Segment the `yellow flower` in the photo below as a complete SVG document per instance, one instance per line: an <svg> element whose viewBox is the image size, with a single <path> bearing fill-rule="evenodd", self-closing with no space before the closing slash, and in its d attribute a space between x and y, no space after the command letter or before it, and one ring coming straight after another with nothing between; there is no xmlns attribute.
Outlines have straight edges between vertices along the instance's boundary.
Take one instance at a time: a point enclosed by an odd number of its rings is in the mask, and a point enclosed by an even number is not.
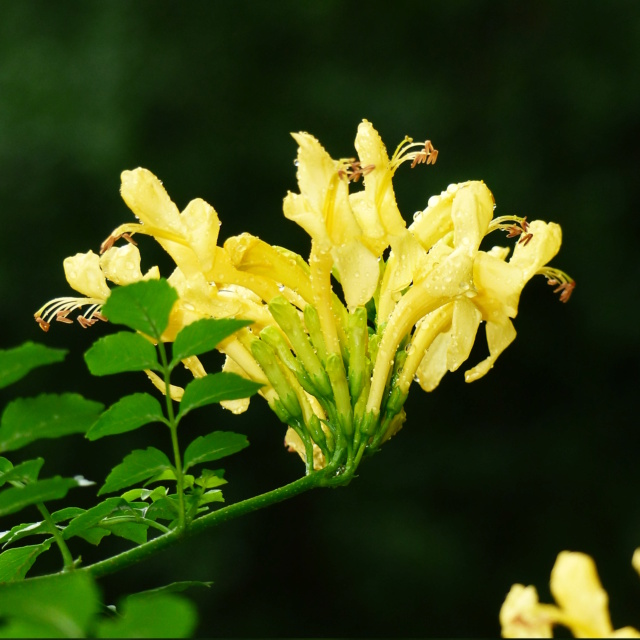
<svg viewBox="0 0 640 640"><path fill-rule="evenodd" d="M111 292L106 280L118 285L125 285L144 279L159 278L159 271L157 266L152 267L144 276L140 269L140 254L136 246L129 244L122 247L112 247L100 257L91 251L66 258L63 263L66 278L70 286L84 297L64 297L53 299L41 307L34 315L41 328L47 332L53 319L65 323L72 323L68 313L84 307L88 307L84 314L77 316L78 322L85 328L104 318L99 312Z"/></svg>
<svg viewBox="0 0 640 640"><path fill-rule="evenodd" d="M288 193L283 204L284 215L304 228L314 241L314 245L318 253L330 253L333 264L339 275L347 304L351 308L365 304L372 296L377 286L379 274L378 258L363 242L363 232L354 215L349 201L348 182L341 162L333 160L317 140L307 133L292 134L299 146L297 159L300 194Z"/></svg>
<svg viewBox="0 0 640 640"><path fill-rule="evenodd" d="M537 593L533 586L525 587L519 584L513 585L500 611L500 621L503 637L516 638L539 637L552 637L552 626L558 624L567 627L575 637L590 637L594 638L615 637L640 638L640 632L631 627L625 627L614 631L610 619L608 607L608 595L601 585L594 562L591 557L583 553L563 551L559 554L551 574L550 587L557 605L539 604Z"/></svg>

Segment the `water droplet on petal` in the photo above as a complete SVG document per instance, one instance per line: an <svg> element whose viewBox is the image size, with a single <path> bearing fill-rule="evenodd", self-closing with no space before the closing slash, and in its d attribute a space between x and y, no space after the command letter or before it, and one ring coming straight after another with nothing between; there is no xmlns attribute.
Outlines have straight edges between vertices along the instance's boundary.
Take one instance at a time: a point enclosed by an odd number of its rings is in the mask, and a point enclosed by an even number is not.
<svg viewBox="0 0 640 640"><path fill-rule="evenodd" d="M299 160L296 158L293 162L294 166L298 167L299 165Z"/></svg>
<svg viewBox="0 0 640 640"><path fill-rule="evenodd" d="M283 284L279 284L278 287L279 291L282 292L285 290L285 286Z"/></svg>
<svg viewBox="0 0 640 640"><path fill-rule="evenodd" d="M449 184L447 188L447 193L452 194L456 193L458 189L459 188L457 184Z"/></svg>
<svg viewBox="0 0 640 640"><path fill-rule="evenodd" d="M413 215L413 219L414 221L420 218L422 214L422 211L416 211Z"/></svg>
<svg viewBox="0 0 640 640"><path fill-rule="evenodd" d="M435 206L439 203L440 199L440 196L434 195L429 198L428 202L428 206L431 207Z"/></svg>

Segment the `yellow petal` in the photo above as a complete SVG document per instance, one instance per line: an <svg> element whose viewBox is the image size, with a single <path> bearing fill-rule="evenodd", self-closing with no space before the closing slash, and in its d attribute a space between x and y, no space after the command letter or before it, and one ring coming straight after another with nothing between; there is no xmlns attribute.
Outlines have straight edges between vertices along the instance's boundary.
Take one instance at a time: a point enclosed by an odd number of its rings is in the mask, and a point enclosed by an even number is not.
<svg viewBox="0 0 640 640"><path fill-rule="evenodd" d="M499 323L490 321L486 322L486 333L490 356L471 369L465 372L465 382L471 382L477 380L485 375L493 366L498 357L513 341L516 336L516 332L512 322L508 318L504 318L504 322Z"/></svg>
<svg viewBox="0 0 640 640"><path fill-rule="evenodd" d="M450 338L449 332L437 335L429 347L420 364L416 373L418 382L423 390L429 392L437 387L447 371L447 356L449 348Z"/></svg>
<svg viewBox="0 0 640 640"><path fill-rule="evenodd" d="M371 299L377 287L379 275L379 266L378 259L361 242L353 241L335 248L332 252L334 263L339 273L342 287L348 307L352 309L357 306L363 306Z"/></svg>
<svg viewBox="0 0 640 640"><path fill-rule="evenodd" d="M494 201L492 194L482 181L470 181L459 188L454 195L451 212L454 229L454 248L463 247L472 254L477 250L492 218Z"/></svg>
<svg viewBox="0 0 640 640"><path fill-rule="evenodd" d="M454 301L452 324L450 331L450 341L447 356L447 369L452 372L457 370L461 365L470 355L481 320L481 313L467 298L461 298Z"/></svg>
<svg viewBox="0 0 640 640"><path fill-rule="evenodd" d="M143 223L156 227L173 231L179 234L183 231L178 208L171 200L159 179L151 172L141 167L134 170L121 172L121 195L126 204Z"/></svg>
<svg viewBox="0 0 640 640"><path fill-rule="evenodd" d="M474 264L474 285L478 295L473 298L474 303L481 309L484 319L499 322L505 316L513 318L517 315L520 294L526 282L523 277L521 269L491 254L480 251L477 255Z"/></svg>
<svg viewBox="0 0 640 640"><path fill-rule="evenodd" d="M535 220L530 223L527 232L532 234L531 240L526 244L522 242L517 243L509 263L521 269L525 283L543 266L547 264L559 251L562 239L562 234L560 226L554 223L546 223L539 220Z"/></svg>
<svg viewBox="0 0 640 640"><path fill-rule="evenodd" d="M121 175L121 195L124 201L145 226L158 230L154 232L149 231L157 241L171 256L184 273L189 275L200 270L197 256L189 244L184 225L177 207L171 200L159 179L149 171L141 168L130 171L124 171ZM166 239L168 234L173 239Z"/></svg>
<svg viewBox="0 0 640 640"><path fill-rule="evenodd" d="M613 638L640 638L640 633L637 629L628 626L628 627L621 628L611 633L608 637Z"/></svg>
<svg viewBox="0 0 640 640"><path fill-rule="evenodd" d="M100 267L100 257L92 251L85 253L79 253L65 259L63 263L66 278L71 287L75 290L90 298L104 301L109 297L110 291L103 273Z"/></svg>
<svg viewBox="0 0 640 640"><path fill-rule="evenodd" d="M302 195L289 192L285 198L283 204L283 211L286 218L296 223L304 229L308 234L312 238L323 244L330 244L330 240L327 231L324 219L321 214L310 206L306 198Z"/></svg>
<svg viewBox="0 0 640 640"><path fill-rule="evenodd" d="M359 191L349 195L349 202L354 215L362 231L362 240L371 251L377 256L381 256L384 251L389 245L389 237L378 215L378 212L373 199L367 197L366 191Z"/></svg>
<svg viewBox="0 0 640 640"><path fill-rule="evenodd" d="M364 119L359 126L355 142L355 146L362 166L373 165L373 169L364 176L366 197L375 204L376 212L381 225L389 235L399 235L406 229L406 224L398 208L392 184L392 173L386 148L381 138L370 122Z"/></svg>
<svg viewBox="0 0 640 640"><path fill-rule="evenodd" d="M632 565L638 574L640 574L640 548L637 548L634 552L632 559Z"/></svg>
<svg viewBox="0 0 640 640"><path fill-rule="evenodd" d="M328 187L333 181L337 181L337 168L336 163L326 151L317 139L308 133L291 133L298 145L297 164L298 162L297 178L301 193L305 198L313 211L320 212L324 210Z"/></svg>
<svg viewBox="0 0 640 640"><path fill-rule="evenodd" d="M515 584L511 588L501 608L499 616L503 638L552 638L552 623L539 604L537 590L532 586L526 586L519 584Z"/></svg>
<svg viewBox="0 0 640 640"><path fill-rule="evenodd" d="M234 414L240 414L245 412L249 408L250 398L243 398L241 399L222 401L220 403L222 407L230 411ZM228 356L226 356L222 371L237 374L246 378L248 377L244 369Z"/></svg>
<svg viewBox="0 0 640 640"><path fill-rule="evenodd" d="M124 285L139 281L143 278L140 268L140 254L137 247L129 243L121 247L112 247L103 254L100 258L100 266L105 276L112 282L118 285Z"/></svg>
<svg viewBox="0 0 640 640"><path fill-rule="evenodd" d="M418 240L424 249L428 251L441 239L453 230L453 221L451 215L451 210L455 192L452 188L452 192L444 192L439 196L435 196L429 199L429 204L426 209L415 217L414 222L410 225L409 230ZM463 185L453 185L456 191Z"/></svg>
<svg viewBox="0 0 640 640"><path fill-rule="evenodd" d="M198 258L201 270L206 273L213 267L217 245L220 226L220 221L214 208L202 199L195 199L190 202L181 214L181 220L184 225L188 241Z"/></svg>
<svg viewBox="0 0 640 640"><path fill-rule="evenodd" d="M583 553L563 551L559 554L551 574L550 588L555 600L566 615L576 622L569 625L575 637L605 637L613 631L608 610L608 597L600 582L595 565L591 557Z"/></svg>

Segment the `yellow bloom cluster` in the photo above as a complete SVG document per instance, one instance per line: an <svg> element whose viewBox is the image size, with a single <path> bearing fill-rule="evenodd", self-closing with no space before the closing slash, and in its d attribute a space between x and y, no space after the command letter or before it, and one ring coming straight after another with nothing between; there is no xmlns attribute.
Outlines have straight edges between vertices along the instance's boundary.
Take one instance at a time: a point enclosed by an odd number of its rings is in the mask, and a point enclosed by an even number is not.
<svg viewBox="0 0 640 640"><path fill-rule="evenodd" d="M601 585L594 562L591 557L583 553L563 551L559 554L551 574L550 588L557 605L540 604L535 587L518 584L513 585L500 611L500 621L503 637L512 638L551 638L554 625L558 624L568 628L576 638L640 638L640 632L631 626L613 630L608 609L608 595ZM635 569L640 573L640 549L636 549L632 563Z"/></svg>
<svg viewBox="0 0 640 640"><path fill-rule="evenodd" d="M314 137L306 133L296 133L299 193L289 193L284 200L284 216L300 225L312 237L309 259L245 233L218 244L220 222L214 209L201 199L192 200L181 213L153 174L142 168L122 173L121 195L139 222L120 225L102 245L100 257L91 252L67 258L64 263L68 283L85 298L58 298L44 305L34 316L45 331L53 320L69 322L69 312L87 306L78 320L85 327L103 318L99 311L109 294L108 281L119 285L159 276L157 266L142 275L139 253L131 236L150 235L171 255L177 267L167 280L180 294L163 340L171 341L182 327L201 317L238 317L252 320L254 324L222 342L217 348L228 356L224 368L263 383L262 393L281 420L289 426L286 443L306 460L308 472L329 464L354 469L365 451L373 451L404 423L403 405L413 380L431 392L447 371L456 371L469 356L481 322L485 321L489 356L464 374L467 382L483 377L516 335L512 323L523 287L535 273L543 274L566 301L575 283L564 273L546 266L562 244L559 225L516 217L493 218L494 197L481 180L452 185L430 200L408 228L395 200L392 179L400 164L434 164L437 154L430 141L415 143L407 137L390 158L378 133L367 120L359 125L355 142L358 158L333 159ZM509 259L509 248L479 249L484 237L497 229L519 238ZM196 377L206 374L197 357L184 362ZM245 411L249 400L227 403L231 411ZM174 387L172 394L179 400L181 390ZM119 239L128 241L123 247L114 246ZM363 189L353 189L362 178Z"/></svg>

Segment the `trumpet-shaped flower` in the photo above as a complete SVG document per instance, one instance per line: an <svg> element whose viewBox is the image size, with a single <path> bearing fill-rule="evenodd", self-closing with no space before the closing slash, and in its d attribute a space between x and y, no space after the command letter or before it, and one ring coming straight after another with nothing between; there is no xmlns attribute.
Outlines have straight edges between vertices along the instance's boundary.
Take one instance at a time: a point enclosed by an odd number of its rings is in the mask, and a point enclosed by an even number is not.
<svg viewBox="0 0 640 640"><path fill-rule="evenodd" d="M66 279L71 287L83 295L83 297L64 297L53 299L41 307L33 316L43 330L47 331L53 319L65 323L73 323L69 316L71 312L86 306L85 314L77 316L78 322L85 328L104 318L99 312L111 292L106 280L118 285L125 285L144 279L159 278L158 266L153 267L143 276L140 267L141 258L137 247L131 244L121 247L112 247L101 256L91 251L66 258L63 262Z"/></svg>
<svg viewBox="0 0 640 640"><path fill-rule="evenodd" d="M490 356L465 373L467 382L483 376L516 335L513 326L522 289L534 273L544 274L566 302L574 285L572 279L546 264L558 251L562 237L558 225L515 217L493 218L494 198L485 184L477 180L454 185L431 199L408 228L395 199L393 176L402 163L433 164L438 154L429 141L416 143L407 137L390 157L378 133L366 119L359 125L355 142L358 158L333 159L316 138L307 133L296 133L299 193L288 193L283 204L284 215L304 228L312 238L309 260L243 232L218 246L220 223L216 211L202 199L193 199L181 213L156 176L142 168L123 172L121 195L139 222L120 225L102 245L103 255L80 254L65 261L67 280L84 298L59 298L44 306L35 316L44 329L55 318L66 323L69 311L89 304L83 327L93 323L109 293L108 280L118 285L158 275L156 268L143 277L136 246L113 247L121 237L130 242L135 234L152 236L177 264L168 281L179 293L162 340L171 342L181 328L202 317L243 317L253 323L217 345L226 356L225 368L262 384L261 394L288 429L285 442L305 459L308 473L327 465L353 473L363 455L374 451L405 423L404 403L414 378L427 390L435 388L446 371L455 371L470 355L481 322L485 322ZM484 236L499 229L518 239L510 260L507 248L480 249ZM197 357L183 361L196 378L207 374ZM226 406L236 414L247 409L249 399L229 401ZM170 395L178 402L183 390L171 386ZM341 284L342 297L333 290L333 277ZM351 189L362 177L363 189ZM161 386L149 371L153 383Z"/></svg>
<svg viewBox="0 0 640 640"><path fill-rule="evenodd" d="M540 604L535 587L518 584L513 585L502 606L500 613L500 621L503 637L516 638L552 637L553 626L558 624L567 627L575 637L608 638L606 637L633 638L640 637L640 632L630 626L614 630L610 619L608 607L608 595L601 585L594 562L590 556L582 553L564 551L559 554L551 574L550 587L557 605Z"/></svg>

